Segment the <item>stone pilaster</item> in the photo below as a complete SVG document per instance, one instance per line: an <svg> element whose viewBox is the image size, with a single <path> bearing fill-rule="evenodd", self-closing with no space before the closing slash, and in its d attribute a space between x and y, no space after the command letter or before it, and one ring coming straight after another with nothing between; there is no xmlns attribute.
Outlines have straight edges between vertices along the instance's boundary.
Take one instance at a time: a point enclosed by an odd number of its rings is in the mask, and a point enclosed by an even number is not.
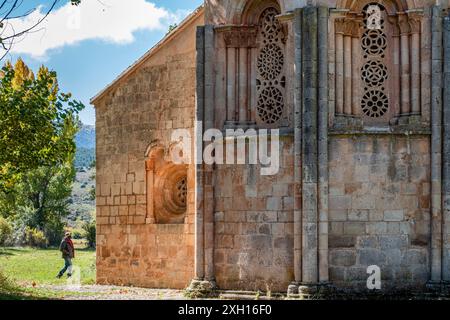
<svg viewBox="0 0 450 320"><path fill-rule="evenodd" d="M440 282L442 279L442 84L442 11L440 6L434 6L432 16L432 76L431 80L432 98L431 104L432 132L432 150L431 159L432 203L431 226L431 282Z"/></svg>
<svg viewBox="0 0 450 320"><path fill-rule="evenodd" d="M195 220L195 280L203 280L205 275L204 270L204 216L203 211L204 207L203 202L203 186L204 176L202 159L203 147L203 140L202 135L203 129L204 107L205 80L204 76L205 72L205 67L204 63L205 57L205 27L197 27L196 44L196 52L197 56L196 67L196 95L195 140L195 161L196 165L195 170L196 181L195 190L195 201L196 205Z"/></svg>
<svg viewBox="0 0 450 320"><path fill-rule="evenodd" d="M205 165L202 159L204 147L203 136L203 131L214 127L214 58L215 54L214 43L214 31L213 26L208 25L203 27L198 27L197 32L196 46L197 50L197 71L196 76L197 80L196 103L195 146L196 179L195 200L196 204L195 225L195 277L187 290L191 295L196 297L204 295L209 295L216 287L214 269L214 194L213 181L214 167L211 165Z"/></svg>
<svg viewBox="0 0 450 320"><path fill-rule="evenodd" d="M302 279L302 204L302 129L302 9L296 9L294 13L293 27L294 37L294 75L295 79L294 110L294 198L294 282L288 287L288 294L298 294L298 286Z"/></svg>
<svg viewBox="0 0 450 320"><path fill-rule="evenodd" d="M215 282L214 265L214 187L213 185L214 165L205 165L204 166L205 171L204 190L204 212L204 239L205 261L205 280ZM214 41L214 27L208 24L205 28L205 41L204 50L205 54L204 59L205 62L204 67L204 89L205 87L204 96L204 129L206 130L214 128L215 115L214 104L214 58L215 54Z"/></svg>
<svg viewBox="0 0 450 320"><path fill-rule="evenodd" d="M443 245L442 277L444 281L450 281L450 201L450 16L444 17L443 30L443 40L444 44L443 48L444 54L444 78L443 111L443 187L442 191L443 199Z"/></svg>
<svg viewBox="0 0 450 320"><path fill-rule="evenodd" d="M302 283L308 286L317 284L319 279L318 266L318 151L318 57L318 8L309 6L303 9L303 19L302 24L303 34L302 67L303 89L302 99L303 103L302 120L302 218Z"/></svg>
<svg viewBox="0 0 450 320"><path fill-rule="evenodd" d="M318 120L318 212L319 217L318 236L319 272L319 282L328 282L329 278L328 253L328 173L328 121L329 117L328 92L328 20L329 16L327 7L320 7L318 10L318 64Z"/></svg>

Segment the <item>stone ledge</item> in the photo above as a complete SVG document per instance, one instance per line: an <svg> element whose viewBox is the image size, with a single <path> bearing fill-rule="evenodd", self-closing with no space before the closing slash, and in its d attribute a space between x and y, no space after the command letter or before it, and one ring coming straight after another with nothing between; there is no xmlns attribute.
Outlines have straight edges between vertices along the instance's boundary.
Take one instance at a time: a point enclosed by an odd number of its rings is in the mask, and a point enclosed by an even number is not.
<svg viewBox="0 0 450 320"><path fill-rule="evenodd" d="M381 127L369 126L360 128L352 127L334 127L329 130L329 136L337 136L360 135L390 135L413 136L428 136L432 134L430 127L426 126L410 126L408 125L402 126L397 126Z"/></svg>

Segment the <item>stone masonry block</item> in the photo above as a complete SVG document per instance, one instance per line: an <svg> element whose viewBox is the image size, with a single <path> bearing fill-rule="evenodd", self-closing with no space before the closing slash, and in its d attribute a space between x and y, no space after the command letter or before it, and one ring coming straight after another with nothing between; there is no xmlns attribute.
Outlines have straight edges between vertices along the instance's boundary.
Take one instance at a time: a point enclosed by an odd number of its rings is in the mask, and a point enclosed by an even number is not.
<svg viewBox="0 0 450 320"><path fill-rule="evenodd" d="M341 249L335 249L330 252L330 264L333 266L343 266L348 267L352 266L356 264L356 254L355 250Z"/></svg>
<svg viewBox="0 0 450 320"><path fill-rule="evenodd" d="M389 210L384 212L384 221L390 222L394 222L396 221L398 222L403 221L404 217L404 211L402 210Z"/></svg>

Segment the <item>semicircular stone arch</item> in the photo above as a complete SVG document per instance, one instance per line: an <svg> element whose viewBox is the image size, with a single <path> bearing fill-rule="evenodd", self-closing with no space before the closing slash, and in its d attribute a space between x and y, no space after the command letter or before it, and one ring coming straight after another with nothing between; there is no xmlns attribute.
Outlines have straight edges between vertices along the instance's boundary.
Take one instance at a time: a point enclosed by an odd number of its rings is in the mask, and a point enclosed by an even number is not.
<svg viewBox="0 0 450 320"><path fill-rule="evenodd" d="M421 8L423 7L423 0L383 0L379 1L369 0L338 0L337 3L336 8L341 9L348 9L352 11L359 12L366 6L371 3L377 3L383 6L387 9L389 13L402 12L409 10Z"/></svg>
<svg viewBox="0 0 450 320"><path fill-rule="evenodd" d="M233 24L245 24L249 25L258 23L258 19L261 13L268 7L276 7L282 13L286 12L285 0L279 0L281 1L273 0L240 0L238 1L230 1L228 7L226 11L227 12L226 19L228 23Z"/></svg>

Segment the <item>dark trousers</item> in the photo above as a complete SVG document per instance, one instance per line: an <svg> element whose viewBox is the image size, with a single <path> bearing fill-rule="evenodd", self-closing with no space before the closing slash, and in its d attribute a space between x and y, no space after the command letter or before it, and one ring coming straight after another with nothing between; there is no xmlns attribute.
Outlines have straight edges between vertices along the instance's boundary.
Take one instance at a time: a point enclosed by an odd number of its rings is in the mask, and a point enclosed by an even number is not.
<svg viewBox="0 0 450 320"><path fill-rule="evenodd" d="M68 269L68 274L71 275L72 271L72 262L70 257L64 257L65 264L64 266L59 273L59 276L62 276Z"/></svg>

